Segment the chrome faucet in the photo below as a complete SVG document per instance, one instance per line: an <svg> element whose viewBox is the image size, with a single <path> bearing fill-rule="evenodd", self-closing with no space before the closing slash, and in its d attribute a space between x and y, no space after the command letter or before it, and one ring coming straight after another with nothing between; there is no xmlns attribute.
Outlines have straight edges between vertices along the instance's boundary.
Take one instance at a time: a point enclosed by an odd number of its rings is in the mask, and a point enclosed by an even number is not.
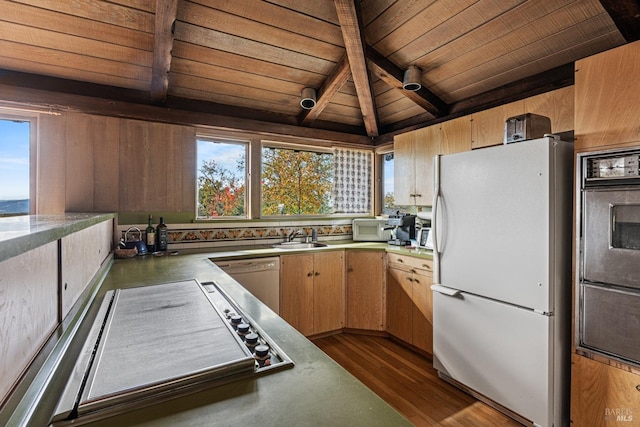
<svg viewBox="0 0 640 427"><path fill-rule="evenodd" d="M290 242L298 235L303 235L302 231L298 229L294 229L287 237L287 241Z"/></svg>

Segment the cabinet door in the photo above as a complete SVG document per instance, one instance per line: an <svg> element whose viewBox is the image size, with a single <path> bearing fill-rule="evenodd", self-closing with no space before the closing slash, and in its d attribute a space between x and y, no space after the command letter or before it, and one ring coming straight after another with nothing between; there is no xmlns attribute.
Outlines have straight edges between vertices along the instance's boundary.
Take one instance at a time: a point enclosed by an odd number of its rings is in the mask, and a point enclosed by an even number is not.
<svg viewBox="0 0 640 427"><path fill-rule="evenodd" d="M640 104L637 99L640 89L640 60L640 42L635 42L577 61L575 65L575 146L576 150L618 144L640 141Z"/></svg>
<svg viewBox="0 0 640 427"><path fill-rule="evenodd" d="M504 140L504 125L507 119L514 116L520 115L525 113L524 100L511 103L472 114L472 149L480 148L495 145L503 144Z"/></svg>
<svg viewBox="0 0 640 427"><path fill-rule="evenodd" d="M413 326L412 333L412 343L417 347L429 353L433 353L433 307L431 286L433 282L432 275L420 272L413 275L412 298L413 302L412 317L412 322Z"/></svg>
<svg viewBox="0 0 640 427"><path fill-rule="evenodd" d="M640 417L640 376L630 372L574 354L572 358L571 387L571 421L574 426L588 426L592 427L609 426L638 425L638 417Z"/></svg>
<svg viewBox="0 0 640 427"><path fill-rule="evenodd" d="M347 297L346 326L349 328L382 331L384 330L385 309L385 282L384 251L347 251L347 265L346 269L347 285Z"/></svg>
<svg viewBox="0 0 640 427"><path fill-rule="evenodd" d="M547 92L525 99L525 108L527 113L531 113L549 117L551 122L551 129L552 133L558 133L574 130L574 86L567 87Z"/></svg>
<svg viewBox="0 0 640 427"><path fill-rule="evenodd" d="M440 151L440 125L436 125L416 130L415 167L415 190L412 204L420 206L431 206L433 202L433 188L434 184L433 177L433 159Z"/></svg>
<svg viewBox="0 0 640 427"><path fill-rule="evenodd" d="M313 254L306 255L284 255L280 256L280 264L281 269L280 274L281 287L280 316L305 335L313 335Z"/></svg>
<svg viewBox="0 0 640 427"><path fill-rule="evenodd" d="M313 293L313 333L316 334L340 329L344 328L345 298L344 273L344 251L332 251L314 254Z"/></svg>
<svg viewBox="0 0 640 427"><path fill-rule="evenodd" d="M471 116L465 116L459 118L447 121L440 124L441 129L440 136L440 154L449 154L467 151L471 151L471 143L472 139L471 134Z"/></svg>
<svg viewBox="0 0 640 427"><path fill-rule="evenodd" d="M413 205L415 202L411 195L415 193L415 146L416 132L408 132L394 137L394 203L399 206Z"/></svg>
<svg viewBox="0 0 640 427"><path fill-rule="evenodd" d="M401 339L406 342L411 343L413 334L412 329L412 304L413 281L412 274L409 270L393 267L387 268L387 331L391 334Z"/></svg>

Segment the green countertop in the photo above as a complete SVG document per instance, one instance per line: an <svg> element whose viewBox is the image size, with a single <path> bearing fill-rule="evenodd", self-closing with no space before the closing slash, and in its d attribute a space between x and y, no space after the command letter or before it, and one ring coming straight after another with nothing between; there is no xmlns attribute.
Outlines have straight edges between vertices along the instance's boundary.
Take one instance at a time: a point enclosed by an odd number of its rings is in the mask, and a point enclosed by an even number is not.
<svg viewBox="0 0 640 427"><path fill-rule="evenodd" d="M238 381L92 423L95 426L192 426L227 425L302 426L345 425L354 426L394 426L411 425L404 417L321 351L307 339L253 296L211 261L221 252L205 252L157 257L148 256L114 261L68 351L43 394L44 398L37 406L32 425L40 425L52 412L56 401L64 386L64 378L68 377L80 348L104 294L107 290L148 285L187 279L196 279L202 282L214 280L259 324L294 362L295 367L248 379Z"/></svg>

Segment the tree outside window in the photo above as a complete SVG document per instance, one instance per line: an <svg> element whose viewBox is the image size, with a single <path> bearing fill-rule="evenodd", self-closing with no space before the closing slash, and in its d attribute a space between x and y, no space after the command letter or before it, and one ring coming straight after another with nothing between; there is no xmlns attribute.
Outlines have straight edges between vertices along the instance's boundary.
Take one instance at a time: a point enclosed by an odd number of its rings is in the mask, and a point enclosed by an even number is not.
<svg viewBox="0 0 640 427"><path fill-rule="evenodd" d="M333 157L331 153L299 150L276 147L262 147L262 177L261 181L262 195L261 214L265 216L278 215L314 215L329 214L333 211L331 194L333 182Z"/></svg>
<svg viewBox="0 0 640 427"><path fill-rule="evenodd" d="M229 142L220 140L198 139L198 195L197 218L202 219L220 217L246 217L246 193L247 183L246 165L247 143Z"/></svg>

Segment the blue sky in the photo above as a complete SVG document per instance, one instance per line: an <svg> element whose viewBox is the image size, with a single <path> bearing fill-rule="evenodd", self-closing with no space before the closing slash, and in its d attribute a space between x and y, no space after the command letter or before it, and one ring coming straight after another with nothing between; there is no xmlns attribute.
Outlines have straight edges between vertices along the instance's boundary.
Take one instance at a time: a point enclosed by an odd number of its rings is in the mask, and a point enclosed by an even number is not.
<svg viewBox="0 0 640 427"><path fill-rule="evenodd" d="M240 156L245 155L246 145L241 144L215 143L208 141L198 140L198 145L197 149L198 153L197 163L199 171L202 164L203 160L207 160L212 159L232 173L241 178L245 177L238 176L237 165L237 160Z"/></svg>
<svg viewBox="0 0 640 427"><path fill-rule="evenodd" d="M29 122L15 122L7 120L0 120L0 200L8 200L29 199Z"/></svg>

